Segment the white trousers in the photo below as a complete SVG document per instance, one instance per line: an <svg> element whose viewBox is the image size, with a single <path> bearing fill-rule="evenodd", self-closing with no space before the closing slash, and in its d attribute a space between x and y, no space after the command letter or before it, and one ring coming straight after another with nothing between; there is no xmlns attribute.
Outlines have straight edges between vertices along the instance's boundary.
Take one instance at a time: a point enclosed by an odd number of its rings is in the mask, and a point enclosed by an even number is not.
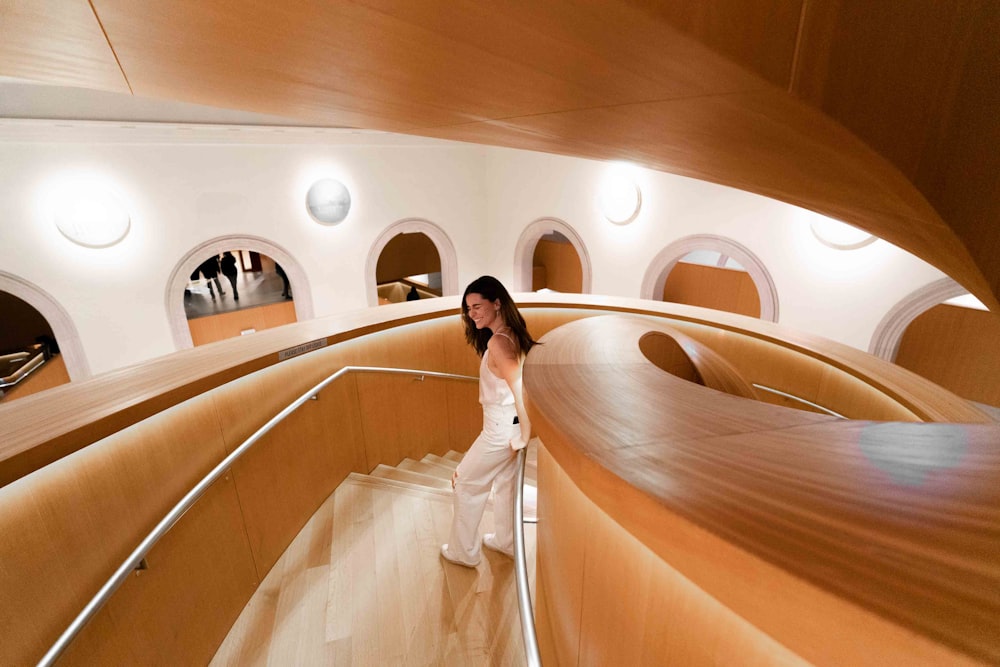
<svg viewBox="0 0 1000 667"><path fill-rule="evenodd" d="M516 413L514 406L483 405L484 419L483 429L458 466L458 474L453 497L453 521L448 546L449 556L471 564L479 562L481 549L479 527L491 489L495 487L493 512L496 544L501 549L513 552L513 501L515 493L517 457L508 444L520 431L520 426L512 424Z"/></svg>

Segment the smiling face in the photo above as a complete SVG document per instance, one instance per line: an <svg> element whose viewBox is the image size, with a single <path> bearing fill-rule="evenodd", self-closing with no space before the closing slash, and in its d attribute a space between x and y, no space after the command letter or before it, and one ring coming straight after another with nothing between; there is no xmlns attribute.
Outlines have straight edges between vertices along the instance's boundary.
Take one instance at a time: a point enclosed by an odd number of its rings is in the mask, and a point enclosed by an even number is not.
<svg viewBox="0 0 1000 667"><path fill-rule="evenodd" d="M499 299L492 302L486 299L481 295L477 293L471 293L466 296L467 317L473 321L477 329L487 328L495 331L495 327L501 323L499 315Z"/></svg>

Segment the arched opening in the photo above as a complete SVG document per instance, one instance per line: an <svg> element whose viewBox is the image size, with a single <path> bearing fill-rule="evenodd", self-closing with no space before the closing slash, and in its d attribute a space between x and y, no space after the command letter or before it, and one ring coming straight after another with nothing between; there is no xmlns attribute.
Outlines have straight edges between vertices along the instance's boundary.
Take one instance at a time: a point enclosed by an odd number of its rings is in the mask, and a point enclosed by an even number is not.
<svg viewBox="0 0 1000 667"><path fill-rule="evenodd" d="M532 292L546 289L558 292L571 293L582 293L582 267L578 253L568 238L559 232L554 231L545 235L536 243L532 258Z"/></svg>
<svg viewBox="0 0 1000 667"><path fill-rule="evenodd" d="M760 299L752 279L744 267L731 257L716 251L708 250L696 250L688 253L676 262L665 280L662 296L663 301L699 306L760 318Z"/></svg>
<svg viewBox="0 0 1000 667"><path fill-rule="evenodd" d="M22 301L38 312L44 319L51 330L56 341L70 381L84 380L92 376L79 334L67 311L49 294L37 286L14 275L0 271L0 293L5 293ZM3 317L2 321L6 324L7 320Z"/></svg>
<svg viewBox="0 0 1000 667"><path fill-rule="evenodd" d="M523 292L544 289L570 293L591 293L592 269L589 254L580 236L564 221L553 218L542 218L533 222L522 232L515 250L513 291Z"/></svg>
<svg viewBox="0 0 1000 667"><path fill-rule="evenodd" d="M760 259L739 243L726 238L710 235L695 235L678 240L664 248L654 259L644 277L640 297L647 299L677 302L743 314L774 322L778 321L778 305L777 292L772 278Z"/></svg>
<svg viewBox="0 0 1000 667"><path fill-rule="evenodd" d="M176 265L168 281L165 300L175 345L180 349L250 333L292 322L311 319L313 315L311 292L305 270L285 249L265 239L249 236L227 236L205 242L188 252ZM210 293L207 278L200 267L208 260L222 256L229 251L237 261L237 286L240 298L238 302L232 298L232 284L221 270L221 263ZM287 277L287 292L278 265ZM220 285L226 294L220 296Z"/></svg>
<svg viewBox="0 0 1000 667"><path fill-rule="evenodd" d="M210 254L203 259L189 277L189 281L184 290L184 307L192 342L196 346L295 322L294 295L284 268L272 258L262 253L243 249L234 249L215 255Z"/></svg>
<svg viewBox="0 0 1000 667"><path fill-rule="evenodd" d="M995 380L1000 374L1000 318L990 312L964 289L950 278L944 278L915 291L895 305L882 320L873 337L870 352L922 376L962 397L991 407L1000 408L1000 384Z"/></svg>
<svg viewBox="0 0 1000 667"><path fill-rule="evenodd" d="M9 293L0 291L0 321L4 322L0 330L0 402L4 403L69 382L70 378L53 329L42 313L25 301Z"/></svg>
<svg viewBox="0 0 1000 667"><path fill-rule="evenodd" d="M376 279L379 305L405 301L442 297L441 257L433 241L424 232L402 232L393 237L384 247L378 257L376 268Z"/></svg>
<svg viewBox="0 0 1000 667"><path fill-rule="evenodd" d="M457 251L444 230L428 220L416 218L409 218L395 222L385 229L374 242L369 252L366 264L365 275L369 306L375 306L385 302L380 300L378 270L384 249L397 237L419 233L429 239L436 251L439 263L440 287L436 296L458 295L459 291ZM410 288L406 288L403 294L403 301ZM392 271L405 273L405 268ZM425 272L415 272L409 275L420 275ZM409 243L404 237L399 243Z"/></svg>

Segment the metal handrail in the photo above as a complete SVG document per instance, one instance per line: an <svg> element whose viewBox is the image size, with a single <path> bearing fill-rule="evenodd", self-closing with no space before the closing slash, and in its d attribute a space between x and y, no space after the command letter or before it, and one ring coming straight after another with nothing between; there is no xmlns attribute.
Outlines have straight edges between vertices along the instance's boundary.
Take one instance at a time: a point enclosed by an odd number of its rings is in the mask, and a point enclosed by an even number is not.
<svg viewBox="0 0 1000 667"><path fill-rule="evenodd" d="M526 458L526 447L520 450L518 454L517 473L514 502L514 524L515 576L519 611L526 658L530 667L540 667L541 663L534 623L534 618L528 580L524 539L523 502L523 494Z"/></svg>
<svg viewBox="0 0 1000 667"><path fill-rule="evenodd" d="M373 372L399 374L419 375L421 381L426 377L461 379L476 381L476 377L447 373L394 368L351 366L345 366L322 381L306 392L262 426L226 457L177 503L125 560L62 634L42 658L37 665L48 667L56 661L91 618L103 607L132 571L138 568L149 551L216 481L251 447L275 426L332 382L349 372Z"/></svg>

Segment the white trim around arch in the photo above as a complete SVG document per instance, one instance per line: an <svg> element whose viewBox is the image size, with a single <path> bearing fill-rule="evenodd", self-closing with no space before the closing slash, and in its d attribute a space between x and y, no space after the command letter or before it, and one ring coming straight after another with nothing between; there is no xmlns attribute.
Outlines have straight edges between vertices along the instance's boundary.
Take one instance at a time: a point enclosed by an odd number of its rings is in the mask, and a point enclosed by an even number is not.
<svg viewBox="0 0 1000 667"><path fill-rule="evenodd" d="M891 362L895 361L901 340L906 329L919 315L951 298L967 294L967 290L952 279L945 277L916 290L902 299L888 311L879 323L874 332L869 347L869 353Z"/></svg>
<svg viewBox="0 0 1000 667"><path fill-rule="evenodd" d="M592 265L589 253L582 239L572 227L565 222L556 218L544 217L531 222L521 234L516 245L514 259L514 279L513 292L532 292L533 257L538 241L547 234L556 232L567 238L574 247L580 260L582 277L580 293L589 294L592 288Z"/></svg>
<svg viewBox="0 0 1000 667"><path fill-rule="evenodd" d="M175 346L178 350L194 347L184 308L183 293L191 274L206 257L229 250L244 249L267 255L281 265L287 276L294 296L294 303L297 321L305 321L313 318L312 294L307 275L297 260L283 248L263 238L245 235L229 235L209 240L189 250L173 269L167 282L165 296L165 305Z"/></svg>
<svg viewBox="0 0 1000 667"><path fill-rule="evenodd" d="M71 381L85 380L92 376L78 331L66 310L49 294L37 286L12 274L0 271L0 290L8 293L27 303L40 313L51 327Z"/></svg>
<svg viewBox="0 0 1000 667"><path fill-rule="evenodd" d="M432 241L438 252L441 264L442 286L442 296L458 295L458 264L457 253L453 244L445 231L435 224L427 220L418 218L407 218L391 224L380 234L372 245L368 254L365 271L365 288L369 306L378 306L377 277L377 263L381 253L392 238L402 233L423 233Z"/></svg>
<svg viewBox="0 0 1000 667"><path fill-rule="evenodd" d="M740 263L747 271L757 289L760 303L760 320L778 322L779 306L777 290L772 277L762 261L746 247L735 241L724 237L706 234L688 236L673 242L660 251L649 265L642 282L640 297L651 300L661 300L665 283L670 272L679 260L690 252L697 250L712 250L728 256Z"/></svg>

